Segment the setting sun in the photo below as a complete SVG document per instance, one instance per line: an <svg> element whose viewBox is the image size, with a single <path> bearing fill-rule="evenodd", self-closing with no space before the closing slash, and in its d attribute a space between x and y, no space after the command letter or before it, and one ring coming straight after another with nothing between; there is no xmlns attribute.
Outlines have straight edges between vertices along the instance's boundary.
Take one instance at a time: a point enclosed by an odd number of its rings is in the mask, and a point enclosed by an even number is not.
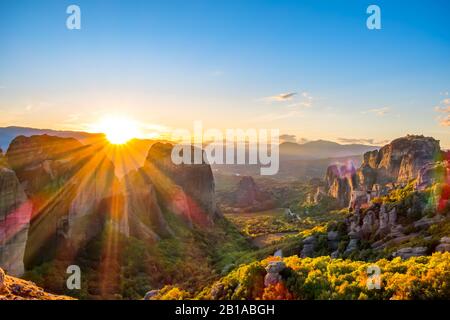
<svg viewBox="0 0 450 320"><path fill-rule="evenodd" d="M96 131L100 132L105 134L109 142L113 144L123 144L127 143L131 139L139 137L140 133L139 130L138 125L135 121L117 116L112 117L108 117L101 120L95 127Z"/></svg>

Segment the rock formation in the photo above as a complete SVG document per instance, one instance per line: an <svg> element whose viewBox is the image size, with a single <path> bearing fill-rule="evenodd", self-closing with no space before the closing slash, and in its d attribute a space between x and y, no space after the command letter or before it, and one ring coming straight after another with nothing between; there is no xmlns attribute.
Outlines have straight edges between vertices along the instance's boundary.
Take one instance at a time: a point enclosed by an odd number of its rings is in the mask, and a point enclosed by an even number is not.
<svg viewBox="0 0 450 320"><path fill-rule="evenodd" d="M276 207L276 202L273 198L272 194L269 192L261 190L252 177L248 176L243 176L240 180L236 189L230 192L228 192L222 195L221 207L222 211L231 212L252 212L272 209Z"/></svg>
<svg viewBox="0 0 450 320"><path fill-rule="evenodd" d="M383 147L378 151L376 150L365 154L363 163L358 173L361 179L361 184L370 190L374 183L384 185L390 182L401 184L407 183L410 180L416 178L419 171L424 165L434 161L440 153L440 149L439 142L433 138L415 135L408 135L408 136L396 139Z"/></svg>
<svg viewBox="0 0 450 320"><path fill-rule="evenodd" d="M145 163L143 169L146 175L150 177L153 184L160 195L164 205L182 217L189 222L201 224L212 224L215 218L221 215L216 206L215 193L215 186L214 179L210 165L203 161L199 164L183 164L177 165L172 162L171 156L173 145L166 143L155 143L150 149ZM195 149L191 148L193 155Z"/></svg>
<svg viewBox="0 0 450 320"><path fill-rule="evenodd" d="M24 266L23 261L28 235L28 231L31 214L32 206L17 178L13 170L6 166L6 161L0 153L0 267L3 268L13 275L21 275L24 271Z"/></svg>
<svg viewBox="0 0 450 320"><path fill-rule="evenodd" d="M441 154L439 142L433 138L415 135L409 135L395 140L379 149L365 153L363 157L363 162L358 170L355 170L353 166L349 165L343 166L333 165L328 167L327 173L325 178L326 184L326 189L329 195L337 199L340 205L343 207L350 205L351 210L358 209L364 205L369 203L372 198L378 196L385 194L389 189L404 185L419 176L423 177L419 184L423 185L429 182L435 171L434 160Z"/></svg>
<svg viewBox="0 0 450 320"><path fill-rule="evenodd" d="M139 239L155 241L172 233L163 215L158 201L155 187L152 183L151 178L144 173L146 172L141 169L136 171L131 172L124 177L123 182L124 186L125 204L124 212L127 219L128 230L127 233Z"/></svg>
<svg viewBox="0 0 450 320"><path fill-rule="evenodd" d="M25 281L5 274L5 273L0 267L0 300L73 300L72 298L65 296L54 295L46 292L41 288L36 286L35 284L29 281Z"/></svg>
<svg viewBox="0 0 450 320"><path fill-rule="evenodd" d="M282 281L282 277L280 273L281 272L285 269L286 269L286 264L282 261L275 261L269 263L266 268L267 273L264 279L264 286L266 287L275 285L281 282Z"/></svg>
<svg viewBox="0 0 450 320"><path fill-rule="evenodd" d="M25 264L33 265L54 258L56 254L62 252L66 255L75 254L81 246L102 231L104 223L108 216L105 212L106 208L110 209L110 200L118 195L119 189L114 172L114 167L103 151L104 146L85 146L73 138L60 138L43 135L39 136L26 137L20 136L12 141L6 156L9 164L16 174L33 206L25 256Z"/></svg>
<svg viewBox="0 0 450 320"><path fill-rule="evenodd" d="M328 167L325 179L326 185L326 190L329 196L337 199L339 205L342 207L348 206L351 198L351 193L357 187L357 182L356 171L353 165L350 163L346 165L332 165Z"/></svg>

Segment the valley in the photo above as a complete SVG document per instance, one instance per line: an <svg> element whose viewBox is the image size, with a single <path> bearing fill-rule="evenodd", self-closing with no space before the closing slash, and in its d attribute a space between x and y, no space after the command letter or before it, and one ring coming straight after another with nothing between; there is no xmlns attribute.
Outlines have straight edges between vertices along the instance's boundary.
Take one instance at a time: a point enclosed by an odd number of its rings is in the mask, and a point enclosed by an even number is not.
<svg viewBox="0 0 450 320"><path fill-rule="evenodd" d="M381 148L361 155L359 165L352 161L353 155L319 168L321 175L284 178L280 176L269 178L214 170L208 163L175 165L170 161L171 143L156 141L147 145L148 151L142 164L127 169L121 177L116 176L118 161L110 156L112 147L99 139L91 144L69 137L37 135L13 138L5 154L0 155L0 241L0 266L9 275L22 277L52 293L80 299L224 299L370 299L425 297L450 297L446 291L433 292L432 273L442 282L448 273L450 244L449 165L448 152L440 150L438 141L420 135L400 138ZM367 291L365 267L376 264L386 276L381 291ZM80 291L66 288L66 270L69 265L78 265L82 272ZM394 277L405 277L406 283L420 277L422 286L401 287ZM429 264L434 266L422 271L416 270Z"/></svg>

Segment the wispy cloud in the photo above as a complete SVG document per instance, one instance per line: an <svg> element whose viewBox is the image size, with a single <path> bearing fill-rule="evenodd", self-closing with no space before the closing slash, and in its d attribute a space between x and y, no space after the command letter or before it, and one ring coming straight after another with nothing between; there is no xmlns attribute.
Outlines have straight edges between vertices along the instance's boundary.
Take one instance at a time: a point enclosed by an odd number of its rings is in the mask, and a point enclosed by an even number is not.
<svg viewBox="0 0 450 320"><path fill-rule="evenodd" d="M374 114L378 116L383 116L389 113L390 112L390 108L388 107L384 107L380 108L376 108L367 110L362 112L364 114Z"/></svg>
<svg viewBox="0 0 450 320"><path fill-rule="evenodd" d="M309 108L312 107L313 103L313 97L307 92L302 92L301 95L301 100L289 105L289 107L305 108Z"/></svg>
<svg viewBox="0 0 450 320"><path fill-rule="evenodd" d="M388 140L376 140L372 138L338 138L337 140L342 143L347 144L360 144L379 145L383 145L388 143L390 141Z"/></svg>
<svg viewBox="0 0 450 320"><path fill-rule="evenodd" d="M293 143L297 142L297 138L296 135L284 134L283 134L279 136L280 141L283 142L293 142Z"/></svg>
<svg viewBox="0 0 450 320"><path fill-rule="evenodd" d="M438 106L435 107L435 111L439 113L440 114L437 118L438 121L441 126L448 127L450 126L450 98L445 98L440 102ZM447 91L445 95L448 95Z"/></svg>
<svg viewBox="0 0 450 320"><path fill-rule="evenodd" d="M264 100L269 101L278 101L278 102L282 101L286 101L291 100L296 94L297 96L297 92L290 92L288 93L282 93L277 95L271 96L264 98Z"/></svg>

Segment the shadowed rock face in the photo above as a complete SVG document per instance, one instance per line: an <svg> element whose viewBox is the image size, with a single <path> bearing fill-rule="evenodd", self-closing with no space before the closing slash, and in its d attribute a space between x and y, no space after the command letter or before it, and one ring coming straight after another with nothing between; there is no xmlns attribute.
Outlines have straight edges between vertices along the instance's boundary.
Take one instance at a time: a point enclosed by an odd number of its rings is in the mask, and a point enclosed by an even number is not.
<svg viewBox="0 0 450 320"><path fill-rule="evenodd" d="M275 208L277 204L273 196L270 192L261 190L252 177L248 176L243 176L240 180L236 189L223 194L221 198L221 210L224 212L251 212L267 210Z"/></svg>
<svg viewBox="0 0 450 320"><path fill-rule="evenodd" d="M57 254L75 255L85 242L101 232L110 207L104 201L111 201L120 191L114 172L114 166L106 157L102 151L102 146L84 146L75 139L53 137L45 136L18 137L12 141L7 153L7 159L18 178L33 206L24 263L29 266L54 258Z"/></svg>
<svg viewBox="0 0 450 320"><path fill-rule="evenodd" d="M352 164L342 166L334 165L328 167L325 179L326 183L326 190L328 194L332 197L338 200L339 205L343 207L348 205L350 201L351 195L352 190L356 188L357 184L357 180L356 171Z"/></svg>
<svg viewBox="0 0 450 320"><path fill-rule="evenodd" d="M200 164L185 164L175 165L172 161L171 156L173 145L166 143L156 143L150 149L143 169L147 175L151 178L153 184L167 207L176 213L182 216L190 222L202 224L209 224L213 223L214 218L220 214L216 207L214 179L210 165L204 162ZM195 149L191 147L192 155Z"/></svg>
<svg viewBox="0 0 450 320"><path fill-rule="evenodd" d="M6 156L0 155L0 265L12 274L21 274L24 270L24 265L29 268L49 260L59 259L66 260L74 259L87 243L103 231L107 222L120 233L133 236L145 241L155 241L173 234L165 219L163 208L184 217L189 224L210 225L219 213L216 207L214 191L214 180L210 166L205 163L190 165L174 165L171 160L172 145L158 143L149 151L146 163L141 169L132 172L125 176L122 184L116 177L114 165L107 157L104 150L107 146L100 144L84 146L74 139L53 137L45 136L18 137L12 141Z"/></svg>
<svg viewBox="0 0 450 320"><path fill-rule="evenodd" d="M129 234L139 239L151 241L156 241L163 237L170 235L172 233L162 213L157 197L156 190L150 178L142 168L141 170L133 171L126 175L123 180L125 201L125 215L127 219Z"/></svg>
<svg viewBox="0 0 450 320"><path fill-rule="evenodd" d="M32 208L31 204L18 180L14 171L7 167L6 162L0 152L0 267L3 268L13 275L21 275L24 271L24 266L23 261L28 235L28 231Z"/></svg>

